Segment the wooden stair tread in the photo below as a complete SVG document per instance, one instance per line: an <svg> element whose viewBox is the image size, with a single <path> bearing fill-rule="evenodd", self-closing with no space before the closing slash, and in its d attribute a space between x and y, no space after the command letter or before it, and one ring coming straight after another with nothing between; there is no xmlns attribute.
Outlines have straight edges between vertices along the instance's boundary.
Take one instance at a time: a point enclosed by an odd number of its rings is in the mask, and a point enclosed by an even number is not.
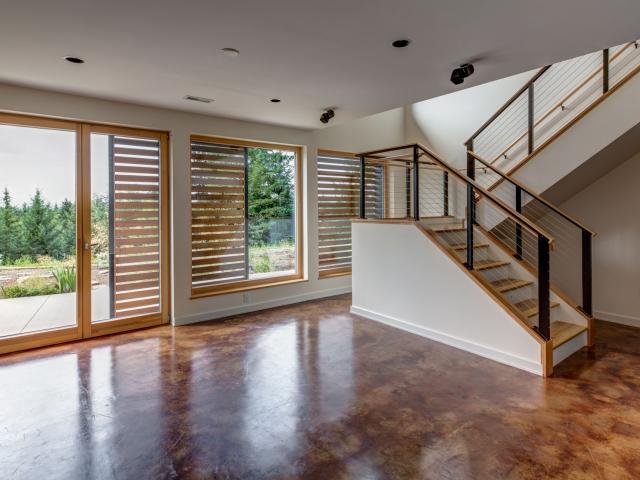
<svg viewBox="0 0 640 480"><path fill-rule="evenodd" d="M518 279L508 278L495 281L491 283L496 290L501 293L505 293L512 290L533 284L533 282L529 280L524 280Z"/></svg>
<svg viewBox="0 0 640 480"><path fill-rule="evenodd" d="M553 344L553 348L556 348L576 337L583 332L587 330L586 326L579 325L562 321L553 321L550 326L551 336Z"/></svg>
<svg viewBox="0 0 640 480"><path fill-rule="evenodd" d="M467 244L456 244L451 246L452 249L458 251L466 250L467 248ZM481 248L485 248L491 246L487 243L477 243L475 244L474 245L474 249Z"/></svg>
<svg viewBox="0 0 640 480"><path fill-rule="evenodd" d="M455 219L457 218L451 215L446 215L440 216L434 215L436 216L420 216L421 221L422 220L439 219Z"/></svg>
<svg viewBox="0 0 640 480"><path fill-rule="evenodd" d="M534 316L538 314L538 301L535 299L528 299L514 304L516 308L518 308L525 316L530 317ZM550 304L550 308L554 308L559 306L559 302L555 302L551 301Z"/></svg>
<svg viewBox="0 0 640 480"><path fill-rule="evenodd" d="M449 232L462 231L466 231L466 227L457 225L435 225L430 227L432 231L433 231L437 233Z"/></svg>
<svg viewBox="0 0 640 480"><path fill-rule="evenodd" d="M510 265L510 261L488 260L483 260L479 261L474 261L474 268L477 270L483 270L495 268Z"/></svg>

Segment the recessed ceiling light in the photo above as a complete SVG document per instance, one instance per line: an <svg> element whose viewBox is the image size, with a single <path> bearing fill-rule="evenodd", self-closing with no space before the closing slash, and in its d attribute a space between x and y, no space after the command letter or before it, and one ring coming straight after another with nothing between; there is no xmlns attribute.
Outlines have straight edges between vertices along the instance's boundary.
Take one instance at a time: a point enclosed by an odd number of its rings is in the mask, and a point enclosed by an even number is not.
<svg viewBox="0 0 640 480"><path fill-rule="evenodd" d="M82 64L86 62L81 58L72 56L65 56L64 59L69 62L71 63L78 64Z"/></svg>
<svg viewBox="0 0 640 480"><path fill-rule="evenodd" d="M393 42L392 41L392 46L398 48L404 48L408 46L411 42L410 40L406 39L400 39Z"/></svg>
<svg viewBox="0 0 640 480"><path fill-rule="evenodd" d="M280 99L276 98L272 98L270 101L270 102L275 103L280 103L281 101Z"/></svg>
<svg viewBox="0 0 640 480"><path fill-rule="evenodd" d="M226 47L228 48L222 48L221 50L224 55L228 57L237 57L240 53L238 49L232 48Z"/></svg>
<svg viewBox="0 0 640 480"><path fill-rule="evenodd" d="M196 96L192 95L186 95L183 99L188 100L203 103L211 103L215 100L214 99L203 97Z"/></svg>

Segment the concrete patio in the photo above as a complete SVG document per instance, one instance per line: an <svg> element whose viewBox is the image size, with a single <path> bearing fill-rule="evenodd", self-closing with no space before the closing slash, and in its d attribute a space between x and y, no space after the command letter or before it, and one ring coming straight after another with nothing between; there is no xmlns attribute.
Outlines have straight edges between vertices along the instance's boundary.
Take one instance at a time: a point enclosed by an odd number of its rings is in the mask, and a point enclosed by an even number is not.
<svg viewBox="0 0 640 480"><path fill-rule="evenodd" d="M76 325L76 293L67 293L65 294L47 295L6 299L0 299L0 337L15 335L61 328ZM105 285L100 285L92 288L92 320L97 321L109 319L109 287Z"/></svg>

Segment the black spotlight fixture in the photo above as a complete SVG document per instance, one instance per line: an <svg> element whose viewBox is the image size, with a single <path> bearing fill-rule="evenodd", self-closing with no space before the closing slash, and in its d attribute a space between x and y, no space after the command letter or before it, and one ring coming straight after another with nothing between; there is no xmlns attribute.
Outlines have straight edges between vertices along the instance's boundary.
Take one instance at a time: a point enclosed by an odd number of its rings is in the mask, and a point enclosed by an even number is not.
<svg viewBox="0 0 640 480"><path fill-rule="evenodd" d="M82 64L86 62L81 58L72 56L65 56L64 59L65 60L71 63L76 64Z"/></svg>
<svg viewBox="0 0 640 480"><path fill-rule="evenodd" d="M270 99L270 102L275 103L280 103L281 101L281 100L277 98L274 98Z"/></svg>
<svg viewBox="0 0 640 480"><path fill-rule="evenodd" d="M451 78L451 82L457 85L464 83L464 79L468 77L474 73L474 67L472 64L466 63L457 68L452 71Z"/></svg>
<svg viewBox="0 0 640 480"><path fill-rule="evenodd" d="M393 42L392 41L392 46L396 48L404 48L408 46L411 43L410 40L406 39L400 39Z"/></svg>
<svg viewBox="0 0 640 480"><path fill-rule="evenodd" d="M335 115L335 113L333 109L329 108L324 111L320 117L320 121L324 124L327 124Z"/></svg>

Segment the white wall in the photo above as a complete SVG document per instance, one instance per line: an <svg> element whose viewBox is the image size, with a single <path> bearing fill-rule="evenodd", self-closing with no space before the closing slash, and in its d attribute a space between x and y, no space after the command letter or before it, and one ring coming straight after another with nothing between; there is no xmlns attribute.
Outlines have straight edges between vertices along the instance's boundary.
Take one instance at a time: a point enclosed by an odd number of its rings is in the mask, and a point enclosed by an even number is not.
<svg viewBox="0 0 640 480"><path fill-rule="evenodd" d="M414 225L353 223L353 312L474 353L532 372L541 373L541 345L473 280Z"/></svg>
<svg viewBox="0 0 640 480"><path fill-rule="evenodd" d="M638 124L640 120L640 75L636 75L588 114L540 152L533 159L514 173L515 177L537 192L544 192L604 149Z"/></svg>
<svg viewBox="0 0 640 480"><path fill-rule="evenodd" d="M319 296L350 291L351 277L341 277L318 280L317 251L316 164L315 160L316 142L313 133L309 131L227 119L51 92L0 84L0 111L7 111L166 130L171 133L171 141L172 277L172 318L174 322L183 323L208 319L293 301L298 301ZM292 285L266 288L250 291L245 295L238 293L190 300L190 214L189 137L190 133L231 137L305 146L305 178L304 227L306 242L305 259L308 281ZM363 138L361 145L366 145Z"/></svg>
<svg viewBox="0 0 640 480"><path fill-rule="evenodd" d="M314 132L315 141L319 148L355 153L395 146L404 143L404 113L402 107L348 122L339 125L318 130Z"/></svg>
<svg viewBox="0 0 640 480"><path fill-rule="evenodd" d="M594 314L597 318L628 324L640 327L640 225L638 189L640 185L640 152L562 204L561 208L580 219L598 233L593 240L593 292Z"/></svg>
<svg viewBox="0 0 640 480"><path fill-rule="evenodd" d="M458 168L466 167L466 151L463 143L487 120L520 88L536 73L531 71L417 103L406 107L406 141L411 142L424 142L448 163Z"/></svg>

